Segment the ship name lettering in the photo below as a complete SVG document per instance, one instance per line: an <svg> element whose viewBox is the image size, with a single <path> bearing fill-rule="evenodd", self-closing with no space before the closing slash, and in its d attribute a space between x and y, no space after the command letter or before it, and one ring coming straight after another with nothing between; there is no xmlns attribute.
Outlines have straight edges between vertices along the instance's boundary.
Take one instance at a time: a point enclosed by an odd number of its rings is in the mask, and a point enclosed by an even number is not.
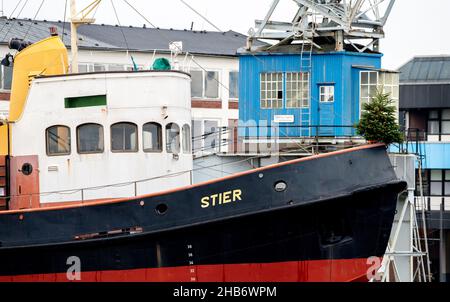
<svg viewBox="0 0 450 302"><path fill-rule="evenodd" d="M214 207L219 206L238 201L242 201L242 190L238 189L237 190L227 191L228 192L219 193L208 196L203 197L201 200L201 207L204 209L211 207Z"/></svg>

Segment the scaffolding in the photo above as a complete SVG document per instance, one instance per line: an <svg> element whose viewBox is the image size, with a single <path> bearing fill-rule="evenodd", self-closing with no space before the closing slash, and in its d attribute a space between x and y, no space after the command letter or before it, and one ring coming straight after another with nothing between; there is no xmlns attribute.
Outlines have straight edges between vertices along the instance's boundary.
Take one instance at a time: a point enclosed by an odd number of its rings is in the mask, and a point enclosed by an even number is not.
<svg viewBox="0 0 450 302"><path fill-rule="evenodd" d="M408 188L405 194L400 197L398 203L392 231L387 250L378 273L371 281L392 282L431 282L432 278L431 272L428 246L427 229L424 210L426 208L422 206L422 225L419 224L418 215L416 208L415 192L416 188L415 169L416 161L421 170L421 161L416 154L391 154L391 160L398 177L407 182ZM421 180L419 176L419 186L421 187ZM421 200L424 203L423 191Z"/></svg>

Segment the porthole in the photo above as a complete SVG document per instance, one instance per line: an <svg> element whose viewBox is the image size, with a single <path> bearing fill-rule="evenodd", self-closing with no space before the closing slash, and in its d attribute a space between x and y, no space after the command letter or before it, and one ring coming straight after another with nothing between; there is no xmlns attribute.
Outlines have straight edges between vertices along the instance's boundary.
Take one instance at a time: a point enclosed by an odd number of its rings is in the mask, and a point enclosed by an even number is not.
<svg viewBox="0 0 450 302"><path fill-rule="evenodd" d="M282 192L286 191L287 187L287 186L286 182L282 181L278 181L280 182L275 183L274 188L276 192Z"/></svg>
<svg viewBox="0 0 450 302"><path fill-rule="evenodd" d="M165 204L159 204L156 208L155 210L158 215L162 215L166 214L167 210L168 210L168 206Z"/></svg>
<svg viewBox="0 0 450 302"><path fill-rule="evenodd" d="M28 176L32 174L33 170L33 166L29 163L25 163L22 165L21 172L26 176Z"/></svg>

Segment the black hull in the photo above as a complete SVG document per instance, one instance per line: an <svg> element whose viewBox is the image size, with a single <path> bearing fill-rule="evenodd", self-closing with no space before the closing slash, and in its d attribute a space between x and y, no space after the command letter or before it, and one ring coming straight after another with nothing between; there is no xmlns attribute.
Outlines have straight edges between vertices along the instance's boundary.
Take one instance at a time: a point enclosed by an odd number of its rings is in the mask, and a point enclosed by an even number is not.
<svg viewBox="0 0 450 302"><path fill-rule="evenodd" d="M393 222L398 194L405 188L405 184L398 181L383 148L375 146L301 161L297 161L178 191L126 201L81 207L73 207L48 210L0 214L0 280L16 276L64 276L68 269L67 258L77 256L81 261L81 272L127 272L140 269L173 270L168 274L151 276L150 281L187 281L188 271L240 265L265 264L289 265L315 262L326 266L328 260L337 261L359 260L352 277L356 279L365 273L362 263L370 257L382 257L386 248ZM221 201L230 201L213 207L211 197L207 208L203 198L226 192L232 192L221 196ZM204 277L205 281L230 280L216 273ZM285 192L275 192L274 185L280 181L288 183ZM310 271L298 269L295 274L297 280ZM128 274L115 274L117 281L126 281ZM273 273L273 281L286 277L283 272L281 277ZM323 280L331 281L340 280L338 275ZM159 205L168 206L165 214L157 213L165 209ZM252 276L240 281L256 281Z"/></svg>

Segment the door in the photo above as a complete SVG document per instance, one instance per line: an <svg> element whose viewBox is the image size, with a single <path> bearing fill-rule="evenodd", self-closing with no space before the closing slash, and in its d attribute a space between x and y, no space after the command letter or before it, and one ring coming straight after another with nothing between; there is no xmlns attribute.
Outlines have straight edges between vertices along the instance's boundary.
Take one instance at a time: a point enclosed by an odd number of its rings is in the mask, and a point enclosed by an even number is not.
<svg viewBox="0 0 450 302"><path fill-rule="evenodd" d="M336 128L332 127L335 126L335 121L334 106L335 102L334 93L334 86L328 85L330 86L320 86L319 89L320 94L319 95L319 131L318 129L319 136L335 136Z"/></svg>
<svg viewBox="0 0 450 302"><path fill-rule="evenodd" d="M12 210L39 208L40 204L39 185L39 175L38 156L19 156L17 157L11 157L10 162L10 182L11 180L10 186L11 196L9 209Z"/></svg>

